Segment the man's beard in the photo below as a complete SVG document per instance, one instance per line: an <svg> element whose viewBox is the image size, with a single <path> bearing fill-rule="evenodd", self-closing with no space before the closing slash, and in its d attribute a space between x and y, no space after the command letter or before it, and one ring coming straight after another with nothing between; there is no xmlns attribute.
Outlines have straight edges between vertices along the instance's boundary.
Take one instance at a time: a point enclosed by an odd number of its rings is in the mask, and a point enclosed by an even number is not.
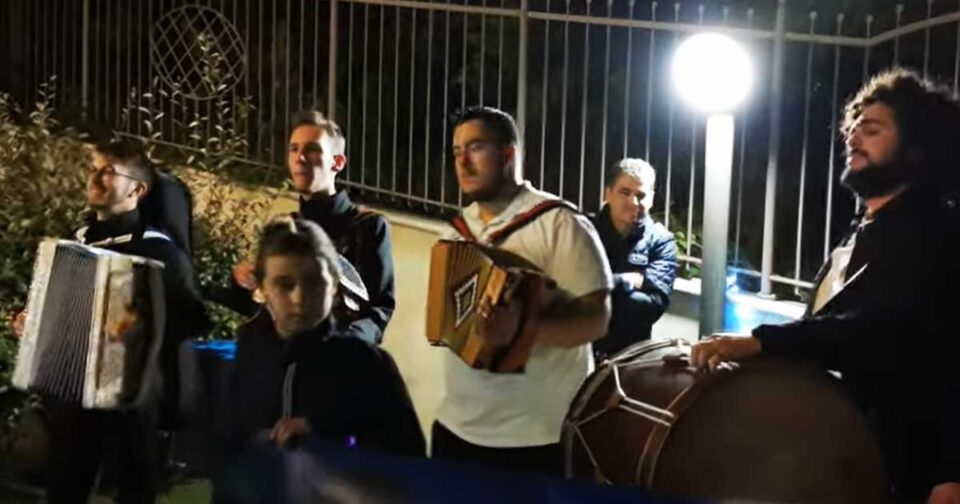
<svg viewBox="0 0 960 504"><path fill-rule="evenodd" d="M869 163L859 171L854 171L848 166L841 175L840 183L860 197L866 199L888 194L903 185L910 182L915 174L913 169L899 154L888 162L881 164Z"/></svg>
<svg viewBox="0 0 960 504"><path fill-rule="evenodd" d="M500 198L503 191L503 186L508 182L508 178L504 173L500 172L496 175L496 179L491 181L486 185L468 193L463 194L474 202L487 203L495 201Z"/></svg>

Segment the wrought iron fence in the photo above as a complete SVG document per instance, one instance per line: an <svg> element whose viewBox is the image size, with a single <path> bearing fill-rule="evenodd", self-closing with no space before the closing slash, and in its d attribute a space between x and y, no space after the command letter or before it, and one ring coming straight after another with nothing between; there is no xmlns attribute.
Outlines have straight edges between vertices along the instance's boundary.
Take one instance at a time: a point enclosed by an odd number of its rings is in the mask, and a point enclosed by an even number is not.
<svg viewBox="0 0 960 504"><path fill-rule="evenodd" d="M787 1L708 3L621 0L194 0L8 0L0 4L2 89L30 102L40 82L56 74L60 113L78 123L96 124L194 149L203 148L220 134L219 122L232 122L247 138L243 161L282 170L288 117L297 109L317 106L336 118L347 133L349 162L342 181L371 200L433 214L454 210L463 203L450 167L450 123L453 112L478 103L501 107L517 116L525 141L525 171L530 182L591 210L600 207L605 167L623 156L645 157L659 170L654 214L680 235L684 262L697 265L703 189L703 120L675 101L669 80L668 59L683 34L707 29L726 31L747 44L757 59L758 77L752 100L738 115L730 245L733 266L750 289L786 295L806 286L852 214L856 202L837 186L842 159L836 135L841 104L873 72L899 63L957 87L960 74L960 4L954 0L929 0L839 12L833 4L811 13ZM130 121L130 107L145 100L164 113ZM245 99L254 108L235 107ZM130 102L134 88L140 101Z"/></svg>

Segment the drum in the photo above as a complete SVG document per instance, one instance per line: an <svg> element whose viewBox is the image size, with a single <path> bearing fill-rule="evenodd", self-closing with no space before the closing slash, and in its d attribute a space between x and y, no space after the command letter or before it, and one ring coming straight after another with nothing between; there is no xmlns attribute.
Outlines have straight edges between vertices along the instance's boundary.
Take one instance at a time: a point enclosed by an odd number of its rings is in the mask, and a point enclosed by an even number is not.
<svg viewBox="0 0 960 504"><path fill-rule="evenodd" d="M842 393L835 378L826 372L775 361L756 361L710 373L689 368L689 348L677 340L638 343L601 364L579 389L565 421L563 435L567 476L609 484L633 484L667 495L701 498L740 499L769 502L810 503L875 503L884 501L885 488L880 450L864 416Z"/></svg>

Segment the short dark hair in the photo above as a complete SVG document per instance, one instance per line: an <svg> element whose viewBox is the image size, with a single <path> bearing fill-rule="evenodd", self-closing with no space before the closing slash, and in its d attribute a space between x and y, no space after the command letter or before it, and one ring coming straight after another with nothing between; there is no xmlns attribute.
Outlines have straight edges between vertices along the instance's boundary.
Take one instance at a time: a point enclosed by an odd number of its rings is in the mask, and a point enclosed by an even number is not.
<svg viewBox="0 0 960 504"><path fill-rule="evenodd" d="M146 185L148 192L152 188L156 178L156 174L142 144L139 140L130 138L116 138L93 145L94 151L106 156L117 160L131 171L131 176Z"/></svg>
<svg viewBox="0 0 960 504"><path fill-rule="evenodd" d="M291 132L301 126L312 126L316 127L328 137L334 140L336 148L340 151L336 154L342 154L346 146L346 140L343 131L335 121L325 117L323 113L317 110L310 109L298 111L294 114L291 121Z"/></svg>
<svg viewBox="0 0 960 504"><path fill-rule="evenodd" d="M628 174L637 178L643 183L655 184L656 177L656 173L653 167L645 160L638 158L624 158L614 163L609 169L605 177L605 188L612 188L623 174ZM644 189L649 192L653 187Z"/></svg>
<svg viewBox="0 0 960 504"><path fill-rule="evenodd" d="M502 146L514 145L518 147L521 143L519 130L516 122L512 116L505 112L496 108L484 106L470 107L457 117L453 127L454 130L464 123L476 120L481 122L494 136L496 142Z"/></svg>
<svg viewBox="0 0 960 504"><path fill-rule="evenodd" d="M870 79L845 106L841 131L845 137L852 131L866 107L878 103L884 104L892 109L900 143L904 153L917 156L921 170L919 183L936 184L945 177L952 179L956 178L960 156L957 148L960 143L960 104L955 96L947 89L919 76L915 72L900 68L895 68L881 73Z"/></svg>
<svg viewBox="0 0 960 504"><path fill-rule="evenodd" d="M326 263L333 280L334 284L338 283L340 274L338 255L332 241L319 225L301 218L286 216L273 220L264 227L260 237L258 251L256 256L254 273L258 281L262 282L265 277L265 265L268 257L277 256L290 256L309 257L315 259L319 265Z"/></svg>

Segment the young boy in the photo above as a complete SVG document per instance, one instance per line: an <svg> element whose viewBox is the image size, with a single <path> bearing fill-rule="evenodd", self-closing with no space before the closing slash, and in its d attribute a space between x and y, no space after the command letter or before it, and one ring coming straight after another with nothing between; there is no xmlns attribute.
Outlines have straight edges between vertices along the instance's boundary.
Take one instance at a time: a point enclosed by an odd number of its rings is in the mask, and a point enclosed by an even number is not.
<svg viewBox="0 0 960 504"><path fill-rule="evenodd" d="M391 357L382 349L356 338L343 337L335 332L331 313L337 291L339 269L333 244L319 226L300 218L284 218L268 225L262 235L255 265L255 273L265 308L237 332L238 347L231 385L225 461L228 467L252 447L274 446L283 449L310 437L344 446L376 449L392 453L419 456L425 455L425 442L403 381Z"/></svg>

